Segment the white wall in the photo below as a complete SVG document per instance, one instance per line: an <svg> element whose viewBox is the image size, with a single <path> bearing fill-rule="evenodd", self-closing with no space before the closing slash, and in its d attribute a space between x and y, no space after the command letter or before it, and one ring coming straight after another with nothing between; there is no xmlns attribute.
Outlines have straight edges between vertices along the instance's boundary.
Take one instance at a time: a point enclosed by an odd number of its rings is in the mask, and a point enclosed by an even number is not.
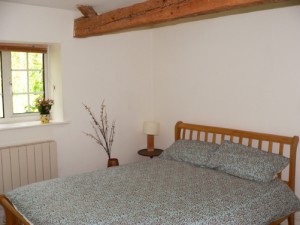
<svg viewBox="0 0 300 225"><path fill-rule="evenodd" d="M59 175L63 176L106 167L107 157L101 148L81 132L84 131L92 132L89 122L89 116L82 106L83 102L91 106L94 111L99 111L102 99L106 100L107 107L110 121L116 119L116 134L113 149L113 156L118 158L121 164L123 164L141 159L136 152L145 145L145 138L141 131L143 120L152 118L153 112L153 87L151 54L152 48L151 43L152 35L151 30L117 34L85 39L74 39L72 35L74 14L69 11L9 3L0 2L0 41L20 42L57 43L61 45L62 72L62 88L64 108L64 118L71 122L64 125L36 127L23 129L0 131L0 145L5 146L49 139L57 140L58 147Z"/></svg>
<svg viewBox="0 0 300 225"><path fill-rule="evenodd" d="M155 119L161 123L162 131L158 138L159 144L163 147L167 147L174 139L173 129L176 121L181 120L187 122L211 125L286 135L300 135L300 25L300 6L290 7L229 16L186 23L156 29L153 34L155 91ZM300 152L298 152L298 163L296 175L296 192L300 197Z"/></svg>
<svg viewBox="0 0 300 225"><path fill-rule="evenodd" d="M91 106L93 111L99 113L102 100L104 99L107 106L109 121L116 120L116 133L112 156L118 158L121 164L138 160L137 151L145 145L145 138L142 132L142 123L144 119L152 118L153 112L153 100L152 91L153 89L151 67L151 46L148 46L152 35L148 32L134 32L117 35L106 36L81 40L74 39L64 44L62 51L73 53L70 61L67 55L63 56L63 61L64 73L63 78L64 100L64 109L66 114L66 118L71 121L68 130L62 129L58 131L57 139L61 139L61 141L64 145L64 149L61 153L60 157L69 166L65 166L64 173L69 174L78 166L87 171L91 170L100 166L104 168L107 162L107 158L103 150L99 151L100 147L82 133L82 131L94 132L89 123L90 119L88 114L84 109L82 103Z"/></svg>

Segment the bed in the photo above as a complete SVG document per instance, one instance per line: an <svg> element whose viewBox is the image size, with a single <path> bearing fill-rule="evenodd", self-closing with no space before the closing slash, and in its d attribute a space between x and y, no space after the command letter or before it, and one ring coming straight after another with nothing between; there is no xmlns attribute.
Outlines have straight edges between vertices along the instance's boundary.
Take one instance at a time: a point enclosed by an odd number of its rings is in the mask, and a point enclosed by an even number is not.
<svg viewBox="0 0 300 225"><path fill-rule="evenodd" d="M23 224L27 225L32 224L149 224L269 224L276 225L287 219L289 224L294 225L294 213L300 210L300 200L294 195L295 183L296 152L299 139L297 136L289 137L223 128L177 122L175 126L175 142L158 158L107 169L69 177L55 179L18 188L0 197L0 203L5 207L7 225ZM275 166L289 164L285 171L276 167L276 179L271 172L263 173L270 169L267 165L275 160ZM264 162L252 168L249 166ZM262 149L267 151L261 151L256 149Z"/></svg>

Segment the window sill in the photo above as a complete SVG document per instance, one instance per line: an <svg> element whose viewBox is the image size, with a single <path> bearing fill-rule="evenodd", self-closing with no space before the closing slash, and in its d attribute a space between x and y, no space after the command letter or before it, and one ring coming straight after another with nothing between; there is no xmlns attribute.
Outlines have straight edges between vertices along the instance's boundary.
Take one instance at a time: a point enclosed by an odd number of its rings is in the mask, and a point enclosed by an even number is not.
<svg viewBox="0 0 300 225"><path fill-rule="evenodd" d="M66 121L49 121L51 122L47 124L43 124L39 121L29 121L27 122L10 123L4 124L0 124L0 131L7 130L15 129L19 129L33 127L43 127L54 126L68 124L70 123Z"/></svg>

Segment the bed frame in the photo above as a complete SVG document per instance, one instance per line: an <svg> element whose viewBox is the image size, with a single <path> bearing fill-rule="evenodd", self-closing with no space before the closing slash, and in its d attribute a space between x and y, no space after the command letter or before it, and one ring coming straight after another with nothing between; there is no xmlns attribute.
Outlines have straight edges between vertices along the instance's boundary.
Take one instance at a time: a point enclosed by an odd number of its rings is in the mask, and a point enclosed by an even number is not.
<svg viewBox="0 0 300 225"><path fill-rule="evenodd" d="M183 139L194 140L200 140L220 144L225 140L253 147L273 153L287 156L290 160L288 169L284 170L283 172L285 179L283 178L282 173L278 173L278 178L283 179L294 192L295 190L295 180L296 162L296 158L297 146L299 141L299 137L297 136L290 137L270 134L261 133L232 129L208 126L184 123L180 121L175 124L175 140ZM288 218L288 225L294 225L295 223L294 213L293 213L270 224L271 225L275 225L279 224Z"/></svg>
<svg viewBox="0 0 300 225"><path fill-rule="evenodd" d="M282 173L277 174L279 178L285 181L292 190L295 191L295 181L296 159L296 153L299 140L298 136L289 137L276 135L253 132L232 129L208 126L184 123L182 122L177 122L175 126L175 140L183 139L196 140L201 140L214 143L221 143L225 140L230 140L230 141L246 145L252 147L254 147L281 155L284 155L290 158L290 163L288 169ZM4 207L6 215L6 225L18 225L16 224L30 225L22 215L17 211L9 200L4 195L0 195L0 204ZM288 219L288 225L294 225L294 213L271 223L270 225L276 225ZM288 178L286 180L282 177Z"/></svg>

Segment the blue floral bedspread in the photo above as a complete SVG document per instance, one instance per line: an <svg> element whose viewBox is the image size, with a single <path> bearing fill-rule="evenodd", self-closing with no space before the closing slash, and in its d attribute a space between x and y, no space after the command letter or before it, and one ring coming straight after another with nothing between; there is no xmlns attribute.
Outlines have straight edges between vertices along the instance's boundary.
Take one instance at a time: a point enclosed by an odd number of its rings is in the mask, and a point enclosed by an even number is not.
<svg viewBox="0 0 300 225"><path fill-rule="evenodd" d="M192 166L186 163L157 158L145 161L69 177L55 179L22 187L5 194L23 215L35 225L56 225L60 224L69 225L124 224L205 224L214 225L227 224L250 225L267 224L292 212L300 210L300 202L284 182L276 179L269 183L261 183L236 177L211 169Z"/></svg>

